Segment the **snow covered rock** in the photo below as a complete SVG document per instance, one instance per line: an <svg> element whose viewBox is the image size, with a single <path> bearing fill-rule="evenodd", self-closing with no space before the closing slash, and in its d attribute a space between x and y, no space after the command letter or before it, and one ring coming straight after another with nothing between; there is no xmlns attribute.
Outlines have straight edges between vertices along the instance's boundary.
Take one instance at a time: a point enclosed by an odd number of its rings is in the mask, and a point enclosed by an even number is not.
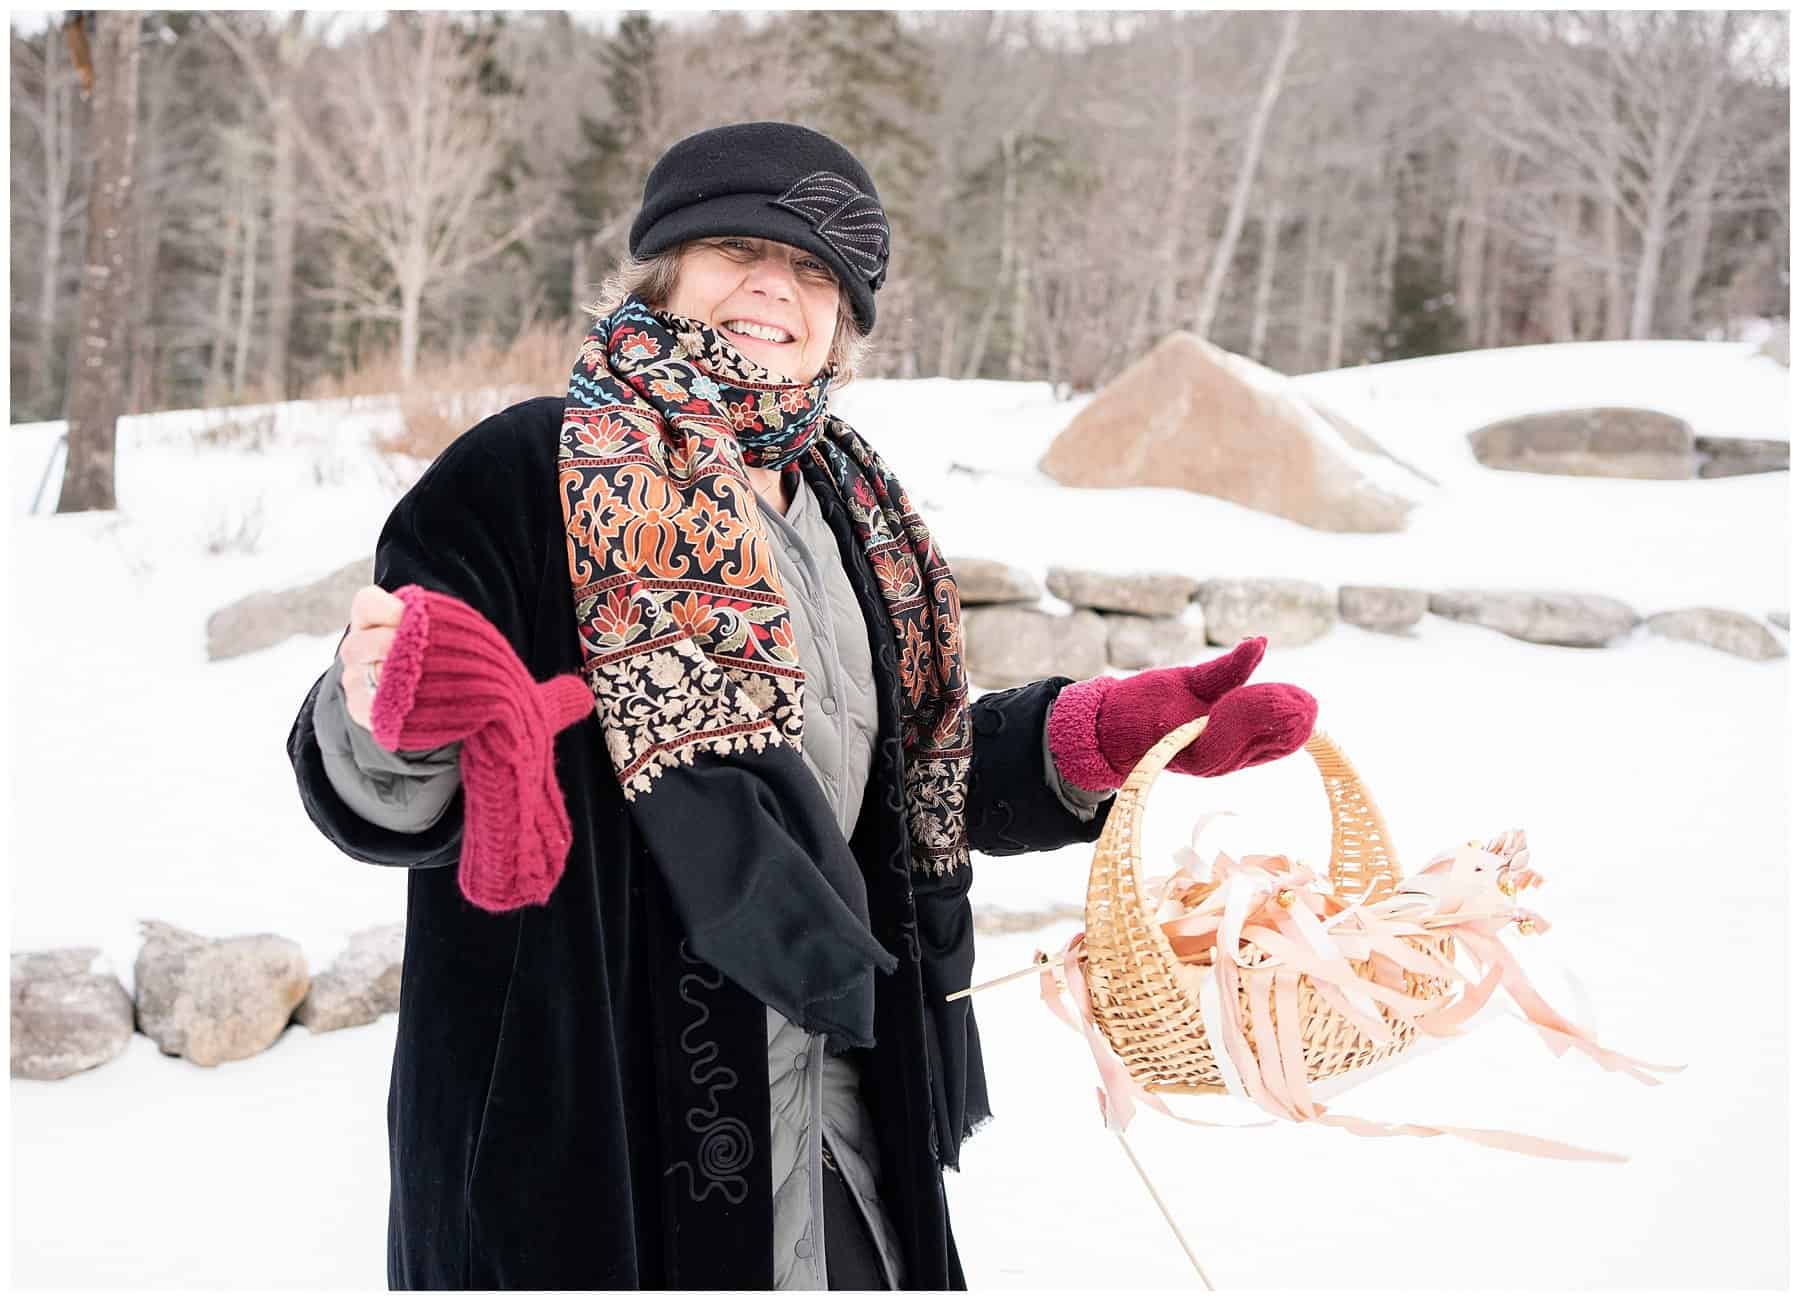
<svg viewBox="0 0 1800 1301"><path fill-rule="evenodd" d="M312 981L310 989L295 1011L293 1019L317 1033L372 1023L385 1013L398 1012L405 924L394 923L360 930L351 935L345 951L335 959L329 968Z"/></svg>
<svg viewBox="0 0 1800 1301"><path fill-rule="evenodd" d="M356 560L309 584L284 590L256 592L214 612L207 621L207 651L209 660L223 659L264 649L295 635L324 635L342 630L348 623L350 602L356 590L372 582L373 556Z"/></svg>
<svg viewBox="0 0 1800 1301"><path fill-rule="evenodd" d="M1661 636L1705 645L1746 659L1765 660L1784 657L1786 652L1778 639L1756 619L1734 611L1711 607L1693 607L1651 615L1646 622L1650 631Z"/></svg>
<svg viewBox="0 0 1800 1301"><path fill-rule="evenodd" d="M1686 479L1695 477L1699 462L1694 432L1685 420L1658 411L1620 406L1547 412L1503 420L1482 427L1467 435L1476 460L1488 468L1553 474L1651 479Z"/></svg>
<svg viewBox="0 0 1800 1301"><path fill-rule="evenodd" d="M1586 593L1501 590L1451 589L1430 594L1428 608L1432 614L1488 627L1527 642L1574 647L1601 647L1632 630L1642 620L1629 605L1608 597Z"/></svg>
<svg viewBox="0 0 1800 1301"><path fill-rule="evenodd" d="M213 940L156 920L141 923L145 941L135 962L138 1026L167 1054L184 1057L198 1065L209 1066L254 1055L275 1043L308 990L309 982L303 951L294 941L267 934Z"/></svg>
<svg viewBox="0 0 1800 1301"><path fill-rule="evenodd" d="M1203 656L1207 648L1204 622L1191 614L1184 618L1154 618L1133 614L1103 613L1102 617L1107 629L1107 661L1113 667L1131 669L1185 665Z"/></svg>
<svg viewBox="0 0 1800 1301"><path fill-rule="evenodd" d="M987 690L1022 685L1046 676L1064 675L1078 680L1099 675L1106 665L1107 627L1099 614L1083 609L1064 616L1022 606L982 606L963 611L966 670L971 682Z"/></svg>
<svg viewBox="0 0 1800 1301"><path fill-rule="evenodd" d="M1046 574L1046 585L1051 594L1075 606L1111 612L1170 617L1182 615L1198 589L1198 580L1179 574L1142 572L1119 574L1052 566Z"/></svg>
<svg viewBox="0 0 1800 1301"><path fill-rule="evenodd" d="M132 1000L114 973L96 968L97 948L67 948L11 954L11 1075L15 1078L54 1081L105 1063L124 1051L134 1031Z"/></svg>
<svg viewBox="0 0 1800 1301"><path fill-rule="evenodd" d="M1329 631L1336 619L1336 602L1327 588L1307 580L1266 578L1211 579L1201 585L1198 599L1203 611L1207 640L1215 646L1234 646L1245 637L1266 636L1271 647L1299 646L1317 639Z"/></svg>
<svg viewBox="0 0 1800 1301"><path fill-rule="evenodd" d="M1789 614L1787 610L1776 610L1769 613L1769 622L1784 630L1789 630Z"/></svg>
<svg viewBox="0 0 1800 1301"><path fill-rule="evenodd" d="M1380 486L1356 464L1359 455L1318 411L1293 393L1287 378L1183 331L1169 336L1100 391L1056 438L1037 468L1070 487L1170 487L1213 496L1322 530L1340 532L1389 532L1403 530L1413 502Z"/></svg>
<svg viewBox="0 0 1800 1301"><path fill-rule="evenodd" d="M1698 436L1695 445L1702 457L1698 473L1701 478L1714 478L1756 473L1786 471L1790 470L1790 443L1781 440L1722 436Z"/></svg>
<svg viewBox="0 0 1800 1301"><path fill-rule="evenodd" d="M1415 625L1427 611L1429 594L1423 590L1377 586L1343 586L1338 589L1338 616L1346 622L1367 629L1391 633L1404 631Z"/></svg>
<svg viewBox="0 0 1800 1301"><path fill-rule="evenodd" d="M1042 588L1033 575L1024 568L989 559L974 557L955 557L947 559L956 580L960 600L963 606L1020 602L1035 603L1042 598Z"/></svg>

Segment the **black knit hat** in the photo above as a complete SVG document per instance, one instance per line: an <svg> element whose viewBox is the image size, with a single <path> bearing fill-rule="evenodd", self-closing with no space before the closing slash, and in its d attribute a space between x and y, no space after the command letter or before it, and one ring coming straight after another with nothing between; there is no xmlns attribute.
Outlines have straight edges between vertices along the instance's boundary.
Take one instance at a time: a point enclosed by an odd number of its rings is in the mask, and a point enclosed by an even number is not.
<svg viewBox="0 0 1800 1301"><path fill-rule="evenodd" d="M634 257L647 257L700 237L727 235L759 237L808 250L824 259L850 293L855 318L866 333L876 320L875 293L885 280L890 244L890 230L871 177L847 149L822 133L788 122L752 122L714 128L691 135L673 145L652 168L645 184L643 204L631 227L629 249Z"/></svg>

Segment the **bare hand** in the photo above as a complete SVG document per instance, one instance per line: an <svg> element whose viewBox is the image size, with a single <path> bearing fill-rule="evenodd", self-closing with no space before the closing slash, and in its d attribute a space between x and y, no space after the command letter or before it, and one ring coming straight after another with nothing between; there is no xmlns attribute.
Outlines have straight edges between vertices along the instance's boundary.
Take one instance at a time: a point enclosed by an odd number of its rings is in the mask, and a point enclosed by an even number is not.
<svg viewBox="0 0 1800 1301"><path fill-rule="evenodd" d="M365 729L371 728L371 711L375 693L370 684L371 675L378 684L381 665L389 651L406 608L401 600L378 586L370 585L359 589L353 596L350 615L350 630L339 646L338 657L343 667L341 675L350 718Z"/></svg>

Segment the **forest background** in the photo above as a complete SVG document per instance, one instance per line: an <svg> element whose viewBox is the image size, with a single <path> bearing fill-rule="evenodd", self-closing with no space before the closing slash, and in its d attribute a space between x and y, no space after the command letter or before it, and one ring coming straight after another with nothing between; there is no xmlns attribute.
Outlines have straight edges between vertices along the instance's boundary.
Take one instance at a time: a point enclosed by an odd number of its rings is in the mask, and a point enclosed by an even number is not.
<svg viewBox="0 0 1800 1301"><path fill-rule="evenodd" d="M1287 373L1480 347L1587 339L1731 337L1745 320L1787 317L1789 222L1788 17L1782 12L715 12L572 17L564 12L388 13L146 11L138 24L130 294L119 352L127 412L394 391L434 394L486 383L560 392L588 303L621 253L649 165L677 138L713 124L770 117L807 123L838 137L871 168L896 233L869 376L1046 379L1068 393L1101 385L1171 330L1187 329ZM11 421L66 416L98 120L56 16L11 28ZM438 442L473 422L439 405Z"/></svg>

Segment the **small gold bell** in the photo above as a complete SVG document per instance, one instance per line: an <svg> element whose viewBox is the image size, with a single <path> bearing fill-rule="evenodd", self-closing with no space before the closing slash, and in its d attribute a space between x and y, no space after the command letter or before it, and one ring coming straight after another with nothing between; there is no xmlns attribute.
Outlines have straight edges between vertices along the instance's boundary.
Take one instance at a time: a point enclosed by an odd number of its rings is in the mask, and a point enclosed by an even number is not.
<svg viewBox="0 0 1800 1301"><path fill-rule="evenodd" d="M1502 894L1508 897L1512 897L1516 895L1518 888L1516 881L1509 875L1501 877L1498 883L1498 888Z"/></svg>
<svg viewBox="0 0 1800 1301"><path fill-rule="evenodd" d="M1283 888L1275 895L1275 900L1278 905L1285 908L1293 904L1296 898L1295 893L1291 888Z"/></svg>
<svg viewBox="0 0 1800 1301"><path fill-rule="evenodd" d="M1536 928L1533 922L1528 918L1521 918L1517 923L1518 929L1521 934L1530 934L1534 932Z"/></svg>

